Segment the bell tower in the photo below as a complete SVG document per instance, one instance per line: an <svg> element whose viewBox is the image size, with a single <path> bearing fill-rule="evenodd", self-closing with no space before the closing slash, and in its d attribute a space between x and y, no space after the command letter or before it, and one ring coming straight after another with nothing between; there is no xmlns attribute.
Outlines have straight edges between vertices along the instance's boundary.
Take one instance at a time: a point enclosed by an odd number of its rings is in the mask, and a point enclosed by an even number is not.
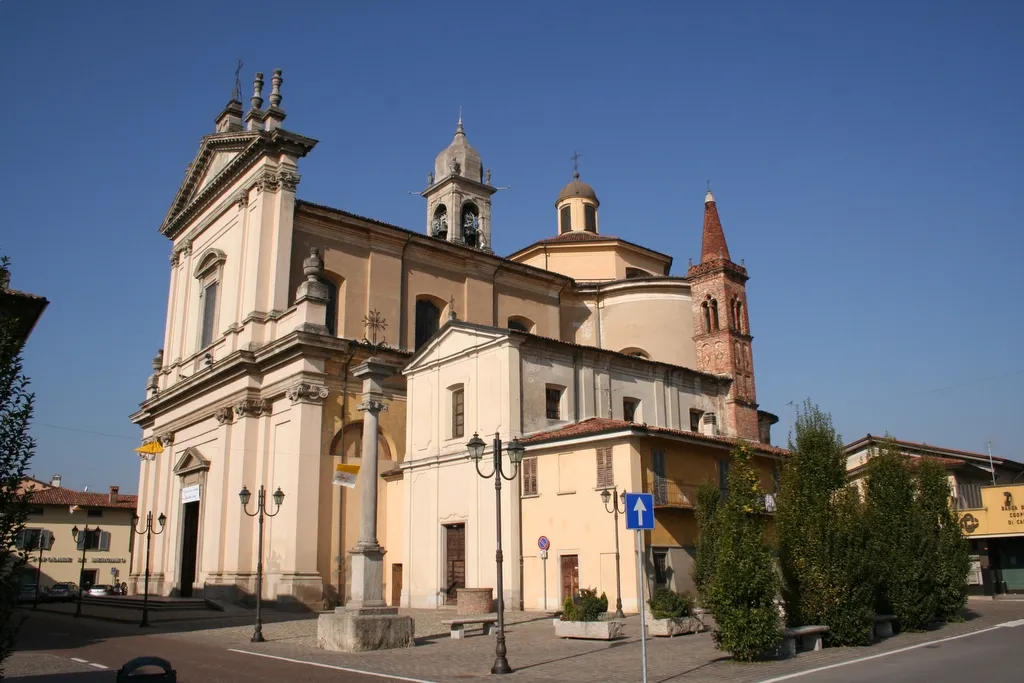
<svg viewBox="0 0 1024 683"><path fill-rule="evenodd" d="M726 435L758 441L760 437L752 356L752 339L747 312L746 284L748 277L746 267L732 262L714 197L709 189L706 195L700 264L690 266L687 277L691 285L694 332L698 370L718 374L726 374L733 378L726 401L726 415L717 418Z"/></svg>
<svg viewBox="0 0 1024 683"><path fill-rule="evenodd" d="M432 237L458 243L492 252L491 233L491 196L498 190L491 185L490 170L485 171L479 153L468 143L460 114L454 138L450 145L436 157L434 169L428 175L428 186L421 194L427 201L426 232Z"/></svg>

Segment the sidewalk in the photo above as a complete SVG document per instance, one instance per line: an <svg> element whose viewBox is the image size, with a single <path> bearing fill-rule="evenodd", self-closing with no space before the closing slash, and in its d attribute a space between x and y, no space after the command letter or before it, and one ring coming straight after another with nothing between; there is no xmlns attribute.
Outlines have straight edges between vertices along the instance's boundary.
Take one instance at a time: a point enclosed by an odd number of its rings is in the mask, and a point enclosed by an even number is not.
<svg viewBox="0 0 1024 683"><path fill-rule="evenodd" d="M401 610L416 620L417 647L366 653L336 653L316 649L316 619L307 619L265 625L266 644L250 644L251 628L243 627L205 630L176 634L172 637L218 645L235 650L441 683L488 677L494 657L495 638L475 634L463 640L451 640L440 620L449 616L430 610ZM648 681L653 682L754 682L816 667L874 655L920 643L974 631L1024 617L1024 606L1020 603L972 600L967 608L974 613L968 621L946 625L936 631L900 635L867 648L831 648L818 652L803 653L789 660L746 664L735 663L715 647L710 633L648 640ZM555 639L550 617L537 612L510 612L507 627L508 662L517 671L511 676L514 680L595 683L602 681L640 681L639 617L627 617L624 631L628 637L612 642Z"/></svg>

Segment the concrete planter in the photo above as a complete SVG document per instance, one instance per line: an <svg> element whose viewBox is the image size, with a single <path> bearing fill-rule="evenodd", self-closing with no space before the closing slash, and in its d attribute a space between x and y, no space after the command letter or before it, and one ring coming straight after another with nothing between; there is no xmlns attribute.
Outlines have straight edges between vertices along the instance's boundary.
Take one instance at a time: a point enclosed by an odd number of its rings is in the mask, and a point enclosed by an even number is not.
<svg viewBox="0 0 1024 683"><path fill-rule="evenodd" d="M645 624L649 635L657 637L670 637L695 633L699 633L704 630L704 626L700 619L692 616L672 618L656 619L651 617L649 613L646 615Z"/></svg>
<svg viewBox="0 0 1024 683"><path fill-rule="evenodd" d="M493 608L493 588L456 588L457 605L456 614L459 616L469 616L474 615L489 614L495 611Z"/></svg>
<svg viewBox="0 0 1024 683"><path fill-rule="evenodd" d="M600 640L612 640L621 636L624 622L615 620L608 621L583 622L563 621L555 621L555 636L561 638L566 638Z"/></svg>

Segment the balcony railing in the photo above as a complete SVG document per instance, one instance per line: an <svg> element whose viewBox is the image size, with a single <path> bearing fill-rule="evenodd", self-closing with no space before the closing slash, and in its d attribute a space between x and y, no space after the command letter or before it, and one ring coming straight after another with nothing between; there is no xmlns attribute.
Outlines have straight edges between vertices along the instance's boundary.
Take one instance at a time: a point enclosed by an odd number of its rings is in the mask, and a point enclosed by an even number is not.
<svg viewBox="0 0 1024 683"><path fill-rule="evenodd" d="M697 486L678 483L670 480L664 480L664 482L659 481L653 488L655 507L670 507L690 509L694 508L697 500Z"/></svg>

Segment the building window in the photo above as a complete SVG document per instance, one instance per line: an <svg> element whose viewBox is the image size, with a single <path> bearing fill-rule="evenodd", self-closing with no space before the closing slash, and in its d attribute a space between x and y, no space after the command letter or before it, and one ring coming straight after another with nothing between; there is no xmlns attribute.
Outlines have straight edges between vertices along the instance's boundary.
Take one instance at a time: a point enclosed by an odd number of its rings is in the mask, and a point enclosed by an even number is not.
<svg viewBox="0 0 1024 683"><path fill-rule="evenodd" d="M710 299L710 316L711 330L716 331L720 329L717 299Z"/></svg>
<svg viewBox="0 0 1024 683"><path fill-rule="evenodd" d="M200 350L209 347L214 341L216 328L218 324L219 290L219 284L222 268L226 258L225 253L217 249L208 249L198 260L198 265L194 273L195 277L200 281L199 310L200 317L199 326L199 344Z"/></svg>
<svg viewBox="0 0 1024 683"><path fill-rule="evenodd" d="M327 288L327 297L325 323L328 335L333 337L337 336L338 312L338 287L334 282L324 277L321 281Z"/></svg>
<svg viewBox="0 0 1024 683"><path fill-rule="evenodd" d="M416 300L415 325L415 349L418 349L438 331L441 312L440 308L430 299L421 298Z"/></svg>
<svg viewBox="0 0 1024 683"><path fill-rule="evenodd" d="M634 422L641 402L637 399L627 397L623 399L623 419L628 422Z"/></svg>
<svg viewBox="0 0 1024 683"><path fill-rule="evenodd" d="M652 455L653 493L655 504L667 504L667 482L666 477L665 454L663 450L653 450Z"/></svg>
<svg viewBox="0 0 1024 683"><path fill-rule="evenodd" d="M508 318L507 323L507 328L511 330L530 333L534 330L534 322L525 317L521 316L513 316Z"/></svg>
<svg viewBox="0 0 1024 683"><path fill-rule="evenodd" d="M730 470L731 463L727 460L719 460L719 486L721 497L724 501L728 496L729 486L728 481L728 477Z"/></svg>
<svg viewBox="0 0 1024 683"><path fill-rule="evenodd" d="M35 507L30 507L28 515L32 515L41 516L44 514L44 508L40 506Z"/></svg>
<svg viewBox="0 0 1024 683"><path fill-rule="evenodd" d="M599 489L608 489L614 487L614 479L612 455L612 447L605 447L596 449L597 481L596 487Z"/></svg>
<svg viewBox="0 0 1024 683"><path fill-rule="evenodd" d="M659 549L653 549L653 558L655 581L656 585L668 585L667 564L667 550Z"/></svg>
<svg viewBox="0 0 1024 683"><path fill-rule="evenodd" d="M736 315L737 321L736 326L738 331L746 335L747 330L744 318L744 306L743 301L737 300L736 305Z"/></svg>
<svg viewBox="0 0 1024 683"><path fill-rule="evenodd" d="M476 247L478 243L480 228L479 210L474 203L468 202L462 206L462 236L465 244L472 247Z"/></svg>
<svg viewBox="0 0 1024 683"><path fill-rule="evenodd" d="M451 430L452 438L464 437L464 388L459 387L451 391L452 421L452 428Z"/></svg>
<svg viewBox="0 0 1024 683"><path fill-rule="evenodd" d="M77 550L88 550L109 551L110 543L110 532L91 529L89 530L80 532L77 541Z"/></svg>
<svg viewBox="0 0 1024 683"><path fill-rule="evenodd" d="M690 432L700 433L700 427L701 419L704 412L696 409L690 409Z"/></svg>
<svg viewBox="0 0 1024 683"><path fill-rule="evenodd" d="M597 231L596 222L596 207L589 204L584 204L585 224L585 230L589 232L596 233Z"/></svg>
<svg viewBox="0 0 1024 683"><path fill-rule="evenodd" d="M560 233L565 233L571 231L571 206L567 205L560 208Z"/></svg>
<svg viewBox="0 0 1024 683"><path fill-rule="evenodd" d="M88 509L87 516L93 518L103 517L103 509Z"/></svg>
<svg viewBox="0 0 1024 683"><path fill-rule="evenodd" d="M201 308L202 312L200 348L205 348L211 345L213 341L216 322L218 283L217 281L212 281L204 286L201 293Z"/></svg>
<svg viewBox="0 0 1024 683"><path fill-rule="evenodd" d="M625 279L635 279L640 278L653 277L652 273L638 268L630 267L625 268Z"/></svg>
<svg viewBox="0 0 1024 683"><path fill-rule="evenodd" d="M635 347L628 347L618 352L626 355L631 356L647 360L650 359L650 355L642 349Z"/></svg>
<svg viewBox="0 0 1024 683"><path fill-rule="evenodd" d="M561 420L561 402L564 388L552 385L547 385L545 390L546 400L546 418L552 420Z"/></svg>
<svg viewBox="0 0 1024 683"><path fill-rule="evenodd" d="M43 530L39 529L23 528L17 535L15 541L15 548L21 550L38 550L42 538Z"/></svg>
<svg viewBox="0 0 1024 683"><path fill-rule="evenodd" d="M711 331L711 322L709 301L701 302L701 310L703 326L703 330L706 334Z"/></svg>
<svg viewBox="0 0 1024 683"><path fill-rule="evenodd" d="M522 476L523 496L534 496L539 495L538 490L537 457L532 457L528 458L524 458L521 465L522 471Z"/></svg>
<svg viewBox="0 0 1024 683"><path fill-rule="evenodd" d="M447 209L445 205L441 204L435 210L433 218L431 222L431 236L441 239L447 239L448 225Z"/></svg>

